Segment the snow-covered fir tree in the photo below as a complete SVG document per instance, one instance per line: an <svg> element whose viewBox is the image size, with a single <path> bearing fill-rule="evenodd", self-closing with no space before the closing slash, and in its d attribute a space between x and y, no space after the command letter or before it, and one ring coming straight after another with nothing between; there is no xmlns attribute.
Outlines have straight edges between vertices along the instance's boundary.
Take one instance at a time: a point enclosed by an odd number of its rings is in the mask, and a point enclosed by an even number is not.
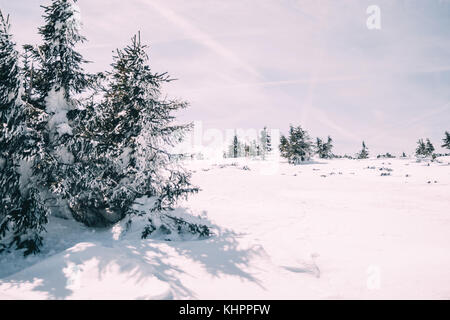
<svg viewBox="0 0 450 320"><path fill-rule="evenodd" d="M88 83L88 77L83 70L83 64L86 63L82 56L74 47L86 40L80 33L81 29L80 12L75 0L53 0L51 4L43 7L45 24L38 29L42 39L42 44L37 46L24 45L25 54L33 56L32 67L25 65L24 73L28 92L25 96L29 103L44 110L49 115L44 132L46 139L46 156L42 160L41 168L45 177L44 181L47 188L46 195L54 213L65 217L70 216L66 201L71 182L68 178L75 162L74 154L70 151L72 145L80 145L80 137L74 134L76 119L79 115L80 103L79 94L84 93Z"/></svg>
<svg viewBox="0 0 450 320"><path fill-rule="evenodd" d="M30 46L24 46L24 52L22 55L22 66L21 71L22 81L23 87L22 100L28 103L32 103L33 101L37 99L35 95L36 94L34 86L35 79L34 70L34 66L33 51Z"/></svg>
<svg viewBox="0 0 450 320"><path fill-rule="evenodd" d="M21 100L22 88L18 56L10 32L9 19L4 17L0 10L0 251L11 248L24 250L25 255L38 252L42 242L42 233L48 220L49 211L41 197L41 190L39 190L39 175L35 173L39 168L44 151L44 141L41 128L45 125L46 114L42 111Z"/></svg>
<svg viewBox="0 0 450 320"><path fill-rule="evenodd" d="M249 156L251 157L255 157L260 155L260 146L257 142L256 140L252 140L249 145Z"/></svg>
<svg viewBox="0 0 450 320"><path fill-rule="evenodd" d="M43 6L45 25L38 29L44 43L34 50L36 58L41 67L35 72L39 74L37 87L39 98L50 117L48 125L49 138L56 149L60 143L58 139L72 135L72 130L70 120L71 111L77 110L78 101L76 95L85 91L88 83L87 76L82 67L86 62L80 53L75 50L76 45L87 40L80 34L81 30L80 11L74 0L53 0L50 6Z"/></svg>
<svg viewBox="0 0 450 320"><path fill-rule="evenodd" d="M416 156L425 156L426 154L426 146L424 141L422 140L424 139L419 139L417 143L416 152Z"/></svg>
<svg viewBox="0 0 450 320"><path fill-rule="evenodd" d="M428 156L432 156L434 151L435 151L435 149L433 145L429 139L427 137L426 142L426 146L425 148L427 157Z"/></svg>
<svg viewBox="0 0 450 320"><path fill-rule="evenodd" d="M366 159L370 156L369 155L368 149L364 141L362 143L362 147L361 151L357 154L357 158L360 159Z"/></svg>
<svg viewBox="0 0 450 320"><path fill-rule="evenodd" d="M444 136L443 142L444 142L442 146L444 148L450 149L450 132L447 132L446 130L445 134L445 138Z"/></svg>
<svg viewBox="0 0 450 320"><path fill-rule="evenodd" d="M241 156L241 150L242 148L241 143L236 133L234 133L233 137L230 144L226 147L226 149L224 153L224 158L237 158Z"/></svg>
<svg viewBox="0 0 450 320"><path fill-rule="evenodd" d="M252 157L260 157L264 160L271 150L271 138L268 132L266 126L258 135L256 139L249 139L239 138L236 131L231 142L224 153L225 158Z"/></svg>
<svg viewBox="0 0 450 320"><path fill-rule="evenodd" d="M272 151L271 138L269 131L265 126L261 132L259 139L259 144L257 145L258 155L259 157L259 155L264 159L266 158L268 154Z"/></svg>
<svg viewBox="0 0 450 320"><path fill-rule="evenodd" d="M80 53L75 50L76 45L85 41L85 37L81 35L81 29L80 10L76 4L76 0L53 0L49 6L42 6L44 10L44 17L45 25L39 28L39 33L43 39L43 44L34 48L28 45L24 48L33 52L35 58L40 65L39 72L39 79L37 89L40 93L40 99L49 112L60 112L53 110L45 100L54 95L60 96L70 102L74 94L82 92L87 87L87 79L82 65L86 62ZM73 109L74 105L67 105L61 112Z"/></svg>
<svg viewBox="0 0 450 320"><path fill-rule="evenodd" d="M333 141L331 137L329 136L328 135L327 142L324 142L321 138L317 138L316 140L315 147L316 151L320 158L331 158L333 157L332 150L333 146L332 143Z"/></svg>
<svg viewBox="0 0 450 320"><path fill-rule="evenodd" d="M326 148L326 157L328 158L332 158L334 156L332 151L333 147L333 141L331 137L329 136L327 137Z"/></svg>
<svg viewBox="0 0 450 320"><path fill-rule="evenodd" d="M323 157L324 151L324 143L322 139L318 137L317 136L315 146L316 152L319 156L321 158Z"/></svg>
<svg viewBox="0 0 450 320"><path fill-rule="evenodd" d="M210 235L208 227L177 218L169 214L177 200L197 191L190 183L190 173L184 170L177 161L183 156L172 152L174 146L182 140L190 125L175 125L174 112L187 106L187 102L165 99L161 93L162 85L172 80L165 74L151 73L144 45L135 37L131 45L117 52L110 72L93 77L84 75L82 64L86 61L73 48L85 39L80 35L79 11L73 0L54 0L51 5L44 7L46 25L39 29L44 44L36 47L26 45L22 71L18 66L18 55L11 40L8 21L1 15L0 46L0 195L0 250L11 248L25 249L26 254L38 252L42 244L42 233L48 220L48 215L64 212L89 226L107 226L131 214L148 215L149 224L142 233L144 238L157 229L177 233L185 232L202 236ZM142 197L150 198L154 205L148 213L135 209L135 200ZM81 94L87 95L88 83L91 97L80 99Z"/></svg>
<svg viewBox="0 0 450 320"><path fill-rule="evenodd" d="M289 142L287 138L283 135L281 135L280 140L279 149L281 157L288 159L289 157Z"/></svg>
<svg viewBox="0 0 450 320"><path fill-rule="evenodd" d="M236 133L233 138L232 149L232 156L233 158L237 158L239 156L240 144Z"/></svg>
<svg viewBox="0 0 450 320"><path fill-rule="evenodd" d="M112 70L106 74L106 85L103 90L103 100L97 106L93 101L86 109L85 121L77 134L86 138L82 145L74 145L71 150L77 160L71 181L69 196L69 206L77 220L91 226L109 225L135 212L132 207L138 197L152 197L154 201L152 212L171 211L177 200L198 191L190 182L190 174L183 169L177 161L182 155L172 153L171 148L181 141L190 125L173 125L175 111L188 107L186 102L175 100L167 100L161 93L162 84L172 81L166 73L159 74L152 72L148 64L149 60L145 46L141 42L139 37L134 36L131 44L122 50L118 50L113 59ZM150 224L142 236L148 236L155 227L151 216L149 220Z"/></svg>
<svg viewBox="0 0 450 320"><path fill-rule="evenodd" d="M256 151L255 147L256 145L256 141L252 141L249 143L238 137L237 133L235 133L231 142L227 149L226 156L228 158L232 158L247 157L254 156L256 155Z"/></svg>
<svg viewBox="0 0 450 320"><path fill-rule="evenodd" d="M425 142L423 139L419 139L417 143L416 154L416 156L421 157L427 157L432 155L434 151L434 147L429 139L427 138Z"/></svg>
<svg viewBox="0 0 450 320"><path fill-rule="evenodd" d="M302 126L294 127L291 126L290 129L290 136L289 136L291 152L291 159L292 163L298 163L304 161L310 160L312 153L312 144L309 136L307 132L300 127Z"/></svg>
<svg viewBox="0 0 450 320"><path fill-rule="evenodd" d="M301 126L295 127L291 125L289 132L289 137L287 138L282 134L280 138L280 143L279 147L281 156L288 159L288 163L297 164L304 161L310 160L312 153L313 153L311 140L308 134Z"/></svg>

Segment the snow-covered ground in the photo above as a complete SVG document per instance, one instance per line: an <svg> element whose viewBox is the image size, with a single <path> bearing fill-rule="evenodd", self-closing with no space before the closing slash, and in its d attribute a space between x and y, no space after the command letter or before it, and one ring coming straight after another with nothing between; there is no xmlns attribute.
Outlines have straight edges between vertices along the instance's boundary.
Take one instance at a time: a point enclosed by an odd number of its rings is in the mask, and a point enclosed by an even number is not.
<svg viewBox="0 0 450 320"><path fill-rule="evenodd" d="M180 205L177 213L201 216L213 226L215 235L207 240L184 241L140 240L140 222L133 222L129 231L124 231L124 222L108 230L91 230L71 221L52 218L48 228L45 248L42 254L24 259L17 254L0 255L0 298L49 299L110 299L260 299L425 298L450 299L450 158L440 158L441 163L416 162L412 159L342 160L321 160L298 166L247 160L194 161L187 164L194 171L193 182L203 190Z"/></svg>

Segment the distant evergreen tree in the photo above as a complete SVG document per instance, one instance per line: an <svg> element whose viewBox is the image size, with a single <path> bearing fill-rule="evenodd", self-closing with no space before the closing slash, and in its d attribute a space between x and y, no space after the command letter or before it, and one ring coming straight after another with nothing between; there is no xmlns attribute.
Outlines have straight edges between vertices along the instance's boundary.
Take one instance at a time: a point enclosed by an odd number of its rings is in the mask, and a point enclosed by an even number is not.
<svg viewBox="0 0 450 320"><path fill-rule="evenodd" d="M240 144L237 135L235 134L233 138L232 150L232 154L233 158L237 158L239 156Z"/></svg>
<svg viewBox="0 0 450 320"><path fill-rule="evenodd" d="M287 138L283 135L281 135L280 139L280 143L279 148L281 157L287 158L288 159L290 155L290 151L289 142Z"/></svg>
<svg viewBox="0 0 450 320"><path fill-rule="evenodd" d="M328 158L332 158L333 156L333 151L332 153L333 145L333 141L331 137L329 136L328 135L326 146L326 157Z"/></svg>
<svg viewBox="0 0 450 320"><path fill-rule="evenodd" d="M360 159L367 159L369 155L368 148L367 148L365 143L363 140L362 145L362 150L357 154L357 158Z"/></svg>
<svg viewBox="0 0 450 320"><path fill-rule="evenodd" d="M312 154L312 145L311 141L307 132L300 127L302 126L294 127L291 126L290 131L290 135L291 159L292 163L297 163L309 160Z"/></svg>
<svg viewBox="0 0 450 320"><path fill-rule="evenodd" d="M320 158L324 158L324 143L322 139L318 137L317 136L315 146L316 152L319 156Z"/></svg>
<svg viewBox="0 0 450 320"><path fill-rule="evenodd" d="M249 154L251 157L255 157L258 156L259 145L258 145L256 140L252 140L250 143L249 148Z"/></svg>
<svg viewBox="0 0 450 320"><path fill-rule="evenodd" d="M272 150L272 138L267 127L264 127L265 137L265 148L267 153L270 153Z"/></svg>
<svg viewBox="0 0 450 320"><path fill-rule="evenodd" d="M227 150L225 152L225 156L229 158L248 157L255 157L260 156L263 160L271 150L271 138L268 132L266 126L261 132L257 139L248 139L246 142L244 139L240 139L236 133L234 135L230 145L227 146Z"/></svg>
<svg viewBox="0 0 450 320"><path fill-rule="evenodd" d="M432 156L435 149L430 140L427 138L425 143L421 138L417 143L418 145L416 149L416 156L420 156L425 157Z"/></svg>
<svg viewBox="0 0 450 320"><path fill-rule="evenodd" d="M443 140L444 144L441 146L444 148L450 149L450 133L446 131L445 134L445 136Z"/></svg>
<svg viewBox="0 0 450 320"><path fill-rule="evenodd" d="M419 139L417 143L416 154L416 156L425 156L427 155L426 146L425 141L424 143L423 139Z"/></svg>
<svg viewBox="0 0 450 320"><path fill-rule="evenodd" d="M271 137L267 127L264 127L262 131L261 131L259 147L260 153L260 154L264 160L268 154L272 151L271 141Z"/></svg>
<svg viewBox="0 0 450 320"><path fill-rule="evenodd" d="M251 149L249 145L248 144L244 144L244 155L245 157L249 157L250 155L250 149Z"/></svg>
<svg viewBox="0 0 450 320"><path fill-rule="evenodd" d="M426 154L427 156L431 156L433 153L435 149L433 145L429 139L427 138L426 142L426 146L425 151L426 149Z"/></svg>
<svg viewBox="0 0 450 320"><path fill-rule="evenodd" d="M44 124L45 115L41 110L37 109L21 100L22 89L20 71L18 65L18 54L14 47L10 30L9 19L4 17L0 10L0 252L9 248L24 249L24 255L38 252L42 242L41 234L48 219L48 210L44 205L44 200L40 197L39 180L33 175L37 170L40 159L44 153L43 138L40 132Z"/></svg>
<svg viewBox="0 0 450 320"><path fill-rule="evenodd" d="M302 126L294 127L291 124L288 139L282 135L280 138L280 150L281 156L287 158L289 163L296 164L310 159L312 154L312 144L309 136L307 132L300 127Z"/></svg>
<svg viewBox="0 0 450 320"><path fill-rule="evenodd" d="M332 151L331 151L333 147L332 142L332 140L330 136L329 135L327 141L325 144L321 138L317 138L316 141L315 146L316 152L319 156L321 158L332 158L333 156Z"/></svg>

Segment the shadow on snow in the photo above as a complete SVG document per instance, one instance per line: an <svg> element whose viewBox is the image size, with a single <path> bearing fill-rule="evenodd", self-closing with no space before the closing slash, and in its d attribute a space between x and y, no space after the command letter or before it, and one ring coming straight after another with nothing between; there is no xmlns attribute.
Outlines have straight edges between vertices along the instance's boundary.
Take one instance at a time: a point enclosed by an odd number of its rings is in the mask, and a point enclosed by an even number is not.
<svg viewBox="0 0 450 320"><path fill-rule="evenodd" d="M182 276L195 276L190 274L186 267L191 263L202 268L213 278L218 278L222 275L236 277L262 287L261 282L246 270L253 257L264 255L263 248L256 246L240 249L238 239L240 235L230 230L224 229L210 223L215 234L207 239L188 241L167 241L155 239L141 240L130 240L126 238L118 241L81 242L26 269L0 280L0 290L17 288L21 290L28 286L34 293L43 293L42 298L55 299L70 299L75 290L70 284L75 273L90 270L89 279L94 282L99 281L96 291L99 299L103 297L102 292L98 287L105 285L105 290L112 285L104 282L125 281L133 287L141 285L150 278L162 281L169 287L168 291L152 295L152 288L148 288L148 292L139 296L143 298L163 299L182 298L197 298L196 294L183 283ZM82 287L92 285L92 283L80 283ZM112 279L107 273L114 269ZM185 209L176 209L186 213ZM120 287L121 283L117 283L116 287Z"/></svg>

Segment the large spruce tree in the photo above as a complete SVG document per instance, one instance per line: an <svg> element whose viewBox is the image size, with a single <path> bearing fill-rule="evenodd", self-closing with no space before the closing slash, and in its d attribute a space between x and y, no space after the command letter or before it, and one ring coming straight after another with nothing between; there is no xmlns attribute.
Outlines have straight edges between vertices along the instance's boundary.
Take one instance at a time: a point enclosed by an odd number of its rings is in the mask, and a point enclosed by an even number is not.
<svg viewBox="0 0 450 320"><path fill-rule="evenodd" d="M40 176L37 172L45 153L42 132L42 128L45 124L46 115L43 111L35 108L21 100L22 88L20 70L18 64L18 54L14 47L10 31L9 19L4 17L0 10L0 196L0 251L10 248L24 249L24 254L37 253L42 243L42 232L48 218L48 211L41 196L41 191L37 182Z"/></svg>
<svg viewBox="0 0 450 320"><path fill-rule="evenodd" d="M48 115L48 119L43 130L46 141L45 151L47 156L42 160L42 166L43 184L47 187L46 196L51 204L53 213L66 217L70 215L67 205L67 200L70 186L73 182L69 179L76 168L76 161L72 146L82 144L80 135L73 134L77 131L78 118L81 112L79 94L84 93L88 83L88 78L83 69L84 60L81 54L76 51L76 46L86 40L80 33L81 29L80 12L75 0L53 0L51 4L43 7L45 24L38 29L42 39L42 44L35 47L25 45L25 54L29 53L33 56L35 68L25 68L25 76L31 72L31 76L26 78L31 94L25 95L35 106L44 110Z"/></svg>
<svg viewBox="0 0 450 320"><path fill-rule="evenodd" d="M171 81L168 75L153 73L148 65L148 57L139 38L134 37L131 45L117 51L111 71L94 77L85 75L82 66L85 61L73 47L85 39L80 35L79 11L74 0L53 0L52 4L44 7L46 24L38 30L43 39L43 44L35 47L26 45L22 71L18 65L18 54L11 39L8 20L1 16L0 35L0 199L0 251L14 247L25 250L25 254L38 252L42 244L42 235L50 213L71 216L89 226L108 226L131 214L149 214L149 223L142 233L144 238L157 229L170 233L188 233L203 236L210 234L206 226L188 222L169 214L177 200L197 191L190 183L190 174L176 161L183 156L172 152L174 146L181 141L189 125L176 125L174 112L187 106L186 102L166 99L161 92L163 84ZM144 213L135 208L135 200L142 197L153 199L153 206Z"/></svg>
<svg viewBox="0 0 450 320"><path fill-rule="evenodd" d="M137 198L145 196L154 198L153 213L171 210L178 199L198 191L197 187L192 187L189 181L190 174L181 168L177 161L182 155L172 153L170 149L180 142L190 125L174 125L174 111L188 107L186 102L166 99L161 93L162 85L172 80L166 73L159 74L152 72L148 64L149 60L145 46L141 42L139 37L134 36L131 44L122 50L117 50L112 66L112 70L106 74L102 101L98 106L94 103L87 107L88 118L96 120L86 122L84 127L80 129L79 135L87 138L82 146L78 145L72 150L78 160L74 172L76 176L70 179L78 182L71 185L69 205L76 218L88 225L98 226L111 224L134 212L131 207Z"/></svg>

